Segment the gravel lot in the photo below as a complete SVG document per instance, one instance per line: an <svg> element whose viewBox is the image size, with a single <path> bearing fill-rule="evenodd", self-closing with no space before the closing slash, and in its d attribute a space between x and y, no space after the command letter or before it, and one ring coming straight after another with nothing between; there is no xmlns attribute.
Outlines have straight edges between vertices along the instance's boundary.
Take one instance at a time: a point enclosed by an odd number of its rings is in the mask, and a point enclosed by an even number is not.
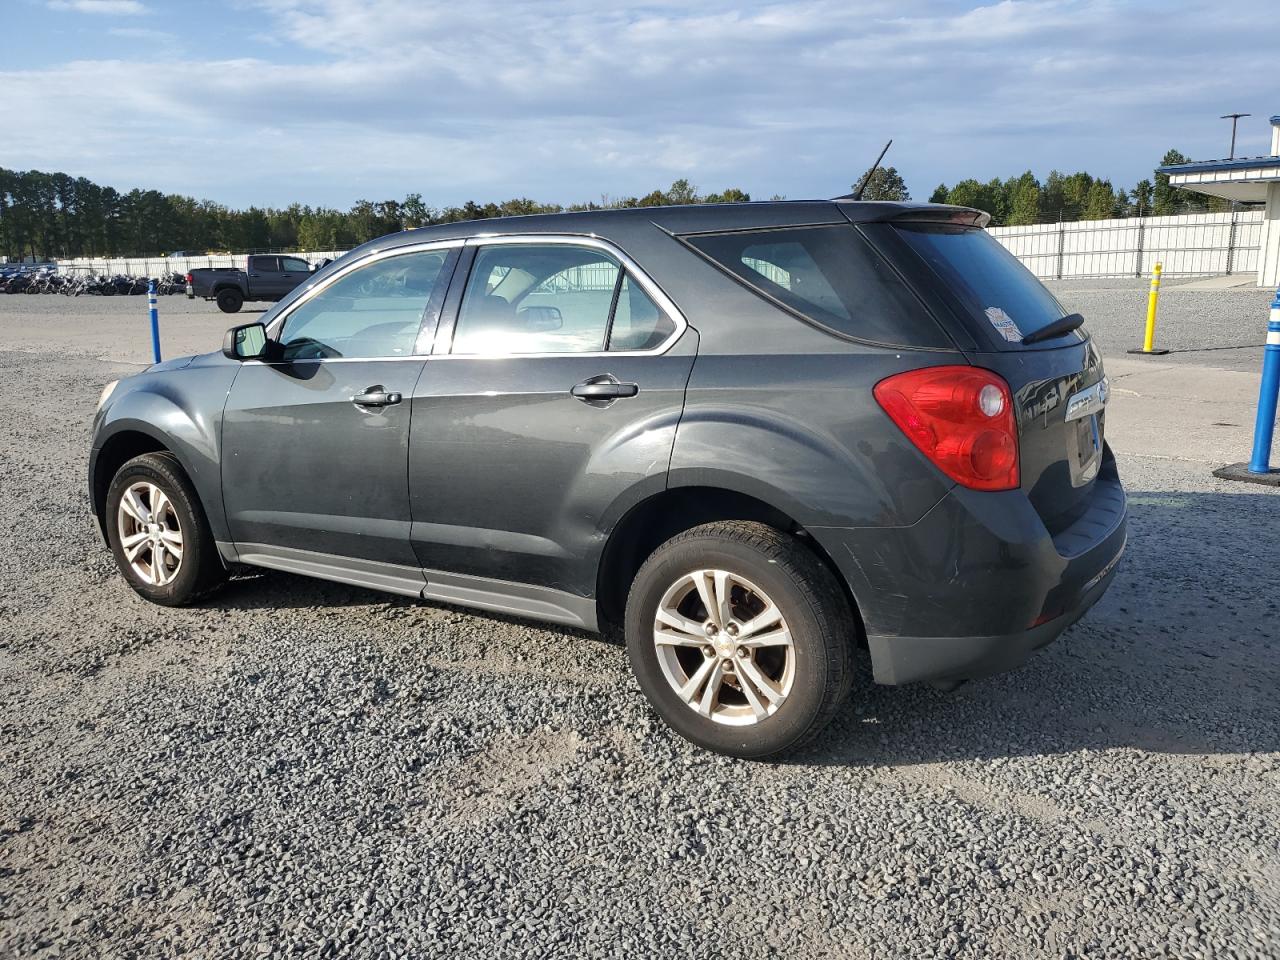
<svg viewBox="0 0 1280 960"><path fill-rule="evenodd" d="M101 384L146 358L145 300L0 296L0 525L0 893L0 957L304 956L1079 957L1275 958L1280 951L1280 618L1274 579L1280 532L1280 493L1216 480L1183 438L1205 436L1245 456L1268 294L1250 290L1166 295L1165 345L1187 350L1163 366L1119 355L1140 336L1145 285L1057 283L1059 296L1087 314L1119 385L1109 427L1132 502L1130 548L1114 587L1088 618L1019 672L947 693L858 683L850 707L814 747L782 764L741 763L698 752L672 736L648 713L618 646L597 638L273 573L243 578L201 608L173 611L145 604L126 587L96 534L84 495L87 429ZM210 304L164 299L166 354L214 348L227 322ZM1172 389L1194 373L1209 395L1167 404L1148 382Z"/></svg>

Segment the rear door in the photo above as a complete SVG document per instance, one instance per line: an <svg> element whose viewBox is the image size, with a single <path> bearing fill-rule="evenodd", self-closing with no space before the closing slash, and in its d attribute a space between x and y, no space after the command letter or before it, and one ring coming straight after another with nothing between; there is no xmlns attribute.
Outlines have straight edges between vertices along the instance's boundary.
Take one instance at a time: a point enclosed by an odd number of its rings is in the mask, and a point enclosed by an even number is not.
<svg viewBox="0 0 1280 960"><path fill-rule="evenodd" d="M920 278L948 307L962 328L957 339L972 344L964 350L970 362L1000 374L1010 384L1018 414L1022 486L1052 533L1068 525L1083 510L1104 457L1105 415L1108 387L1100 354L1083 327L1030 343L1022 341L1068 314L1061 304L1019 261L981 228L937 223L873 224L862 229L898 251L898 262L919 277L922 266L929 276Z"/></svg>
<svg viewBox="0 0 1280 960"><path fill-rule="evenodd" d="M595 239L533 237L470 241L431 357L414 394L409 462L414 548L423 568L437 570L549 587L586 597L595 594L594 568L607 529L637 499L664 488L671 450L696 349L696 335L660 289L617 250Z"/></svg>

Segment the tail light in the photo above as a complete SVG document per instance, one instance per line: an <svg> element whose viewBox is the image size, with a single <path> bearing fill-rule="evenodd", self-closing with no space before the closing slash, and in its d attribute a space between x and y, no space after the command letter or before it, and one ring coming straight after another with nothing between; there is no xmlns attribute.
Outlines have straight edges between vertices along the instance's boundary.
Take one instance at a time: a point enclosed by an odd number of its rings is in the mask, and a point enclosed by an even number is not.
<svg viewBox="0 0 1280 960"><path fill-rule="evenodd" d="M978 490L993 491L1015 489L1020 484L1017 428L1009 386L1001 377L987 370L966 366L936 366L909 371L885 379L874 387L875 399L904 434L945 474L963 486Z"/></svg>
<svg viewBox="0 0 1280 960"><path fill-rule="evenodd" d="M193 282L192 279L192 275L190 272L185 275L185 282L189 284Z"/></svg>

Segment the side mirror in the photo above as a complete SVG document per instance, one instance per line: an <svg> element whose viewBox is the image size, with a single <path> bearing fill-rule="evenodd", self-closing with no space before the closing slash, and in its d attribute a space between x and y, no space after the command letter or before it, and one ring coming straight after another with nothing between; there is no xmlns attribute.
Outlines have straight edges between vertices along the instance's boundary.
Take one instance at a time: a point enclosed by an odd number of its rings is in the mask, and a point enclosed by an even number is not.
<svg viewBox="0 0 1280 960"><path fill-rule="evenodd" d="M222 352L227 358L243 362L247 360L260 359L266 352L267 342L266 327L260 323L252 323L234 327L227 331L224 337Z"/></svg>

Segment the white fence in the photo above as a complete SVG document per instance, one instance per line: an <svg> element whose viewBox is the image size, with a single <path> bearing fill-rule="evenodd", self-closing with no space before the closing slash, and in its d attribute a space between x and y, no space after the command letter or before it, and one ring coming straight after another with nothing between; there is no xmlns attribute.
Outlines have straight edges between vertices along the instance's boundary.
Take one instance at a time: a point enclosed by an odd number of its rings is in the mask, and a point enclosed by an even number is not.
<svg viewBox="0 0 1280 960"><path fill-rule="evenodd" d="M194 257L106 258L77 258L58 261L59 271L77 273L91 273L97 275L118 275L151 277L155 278L174 272L184 274L195 268L237 267L242 269L246 268L247 254L215 255ZM287 255L301 257L313 264L341 256L345 251L293 253Z"/></svg>
<svg viewBox="0 0 1280 960"><path fill-rule="evenodd" d="M1244 210L1235 212L1075 222L990 228L990 233L1041 278L1146 277L1156 261L1161 261L1165 275L1183 276L1255 273L1258 268L1264 213L1260 210ZM158 277L171 272L186 273L189 269L205 267L245 267L246 254L179 258L84 258L59 261L62 271ZM344 251L295 253L313 263L340 256Z"/></svg>
<svg viewBox="0 0 1280 960"><path fill-rule="evenodd" d="M1164 274L1185 276L1253 273L1257 272L1264 214L1260 209L1247 211L1091 221L990 228L989 232L1040 278L1147 277L1156 261L1162 262Z"/></svg>

